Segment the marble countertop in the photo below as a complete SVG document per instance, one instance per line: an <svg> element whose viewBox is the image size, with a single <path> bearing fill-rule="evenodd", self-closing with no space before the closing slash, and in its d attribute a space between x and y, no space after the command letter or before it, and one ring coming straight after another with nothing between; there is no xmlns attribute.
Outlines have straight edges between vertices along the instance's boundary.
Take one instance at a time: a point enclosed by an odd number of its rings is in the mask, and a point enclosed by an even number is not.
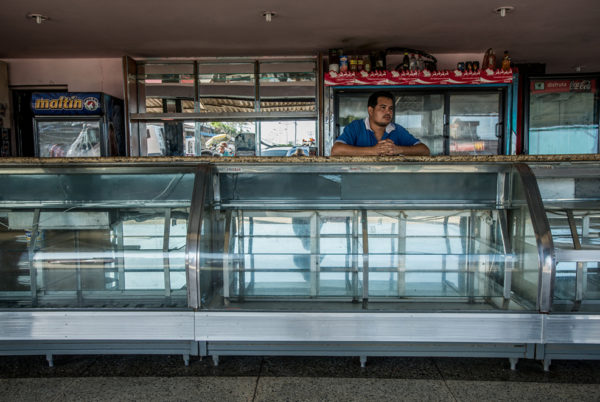
<svg viewBox="0 0 600 402"><path fill-rule="evenodd" d="M583 162L600 162L600 154L578 154L576 155L475 155L453 156L383 156L379 157L375 156L299 157L115 157L81 158L0 158L0 166L7 167L12 167L20 165L34 165L38 166L51 165L89 164L105 164L109 165L120 164L195 164L202 163L235 164L298 164L333 163L337 164L404 163L422 163L427 164L446 163L546 163Z"/></svg>

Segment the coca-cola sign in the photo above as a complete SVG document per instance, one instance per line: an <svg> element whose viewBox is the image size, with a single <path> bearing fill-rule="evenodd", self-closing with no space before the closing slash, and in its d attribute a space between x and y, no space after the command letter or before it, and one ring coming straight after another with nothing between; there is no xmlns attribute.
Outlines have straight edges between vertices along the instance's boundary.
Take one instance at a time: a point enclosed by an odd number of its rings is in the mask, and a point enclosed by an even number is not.
<svg viewBox="0 0 600 402"><path fill-rule="evenodd" d="M580 79L582 80L535 80L531 82L530 90L532 94L549 93L572 92L595 92L596 86L596 81L594 80Z"/></svg>

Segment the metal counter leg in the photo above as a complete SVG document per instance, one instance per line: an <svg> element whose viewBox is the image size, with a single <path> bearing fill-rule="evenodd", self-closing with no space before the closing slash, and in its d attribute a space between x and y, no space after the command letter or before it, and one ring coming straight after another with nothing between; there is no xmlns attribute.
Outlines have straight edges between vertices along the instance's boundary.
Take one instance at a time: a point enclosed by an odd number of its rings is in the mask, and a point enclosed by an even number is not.
<svg viewBox="0 0 600 402"><path fill-rule="evenodd" d="M543 363L543 368L545 372L549 372L549 370L551 363L551 359L549 358L544 358Z"/></svg>
<svg viewBox="0 0 600 402"><path fill-rule="evenodd" d="M188 354L184 354L183 356L184 364L185 366L189 366L190 359L190 355Z"/></svg>
<svg viewBox="0 0 600 402"><path fill-rule="evenodd" d="M516 358L512 357L514 358L509 358L510 366L510 367L512 371L516 371L516 366L518 362L519 358Z"/></svg>
<svg viewBox="0 0 600 402"><path fill-rule="evenodd" d="M367 360L367 356L365 355L361 355L360 357L359 355L361 368L365 368Z"/></svg>
<svg viewBox="0 0 600 402"><path fill-rule="evenodd" d="M46 359L49 365L49 367L54 367L53 359L53 355L51 353L47 353L46 355Z"/></svg>
<svg viewBox="0 0 600 402"><path fill-rule="evenodd" d="M219 356L217 355L212 355L212 357L213 363L215 367L219 365Z"/></svg>

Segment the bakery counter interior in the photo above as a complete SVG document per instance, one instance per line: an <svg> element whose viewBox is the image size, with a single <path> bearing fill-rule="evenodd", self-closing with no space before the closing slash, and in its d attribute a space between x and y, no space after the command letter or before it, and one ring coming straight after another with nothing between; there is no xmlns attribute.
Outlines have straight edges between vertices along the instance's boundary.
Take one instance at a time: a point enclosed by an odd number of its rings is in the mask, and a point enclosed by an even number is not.
<svg viewBox="0 0 600 402"><path fill-rule="evenodd" d="M598 312L600 293L598 277L600 214L597 179L600 173L593 163L514 163L507 161L484 162L392 163L374 160L358 163L335 161L304 163L229 163L217 158L206 160L132 163L88 161L46 162L0 166L0 276L0 306L6 308L94 308L280 311Z"/></svg>
<svg viewBox="0 0 600 402"><path fill-rule="evenodd" d="M200 308L209 310L308 311L506 311L534 312L541 308L539 295L547 278L539 274L542 268L536 231L529 210L534 199L527 197L523 176L532 175L525 165L518 168L511 164L482 164L428 165L412 164L280 166L217 164L209 175L202 219L203 235L212 238L200 244Z"/></svg>

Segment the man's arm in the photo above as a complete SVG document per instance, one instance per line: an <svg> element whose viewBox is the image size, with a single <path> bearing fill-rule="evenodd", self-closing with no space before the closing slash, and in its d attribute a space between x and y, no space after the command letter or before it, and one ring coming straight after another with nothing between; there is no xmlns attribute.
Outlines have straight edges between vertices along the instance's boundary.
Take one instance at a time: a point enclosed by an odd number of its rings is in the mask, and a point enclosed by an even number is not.
<svg viewBox="0 0 600 402"><path fill-rule="evenodd" d="M390 150L388 145L382 141L372 147L366 147L354 146L346 144L342 142L335 142L331 150L331 156L372 156L383 155L387 154Z"/></svg>
<svg viewBox="0 0 600 402"><path fill-rule="evenodd" d="M412 146L395 146L394 155L417 156L429 156L430 152L429 148L423 143L419 143Z"/></svg>
<svg viewBox="0 0 600 402"><path fill-rule="evenodd" d="M331 150L331 156L366 156L395 155L418 156L427 156L431 153L429 149L424 143L419 143L412 146L396 146L391 140L386 139L371 147L363 147L353 146L340 142L335 142Z"/></svg>

